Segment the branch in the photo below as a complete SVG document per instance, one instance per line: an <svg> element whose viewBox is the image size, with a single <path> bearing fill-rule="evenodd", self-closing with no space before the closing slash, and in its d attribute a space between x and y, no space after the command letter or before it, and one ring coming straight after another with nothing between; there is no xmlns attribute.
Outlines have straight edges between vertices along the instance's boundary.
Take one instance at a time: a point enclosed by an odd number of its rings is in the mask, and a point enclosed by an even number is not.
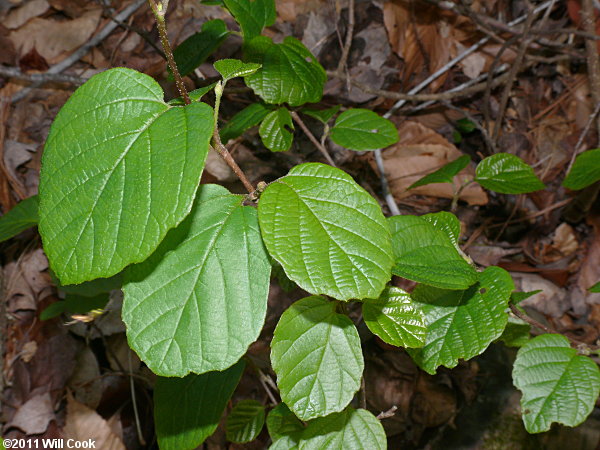
<svg viewBox="0 0 600 450"><path fill-rule="evenodd" d="M337 68L337 72L340 73L346 69L346 65L348 58L352 42L355 22L355 18L354 9L355 4L354 0L348 0L348 22L346 34L345 41L342 51L342 54ZM349 75L347 73L347 79L349 79Z"/></svg>
<svg viewBox="0 0 600 450"><path fill-rule="evenodd" d="M155 0L147 0L155 17L160 38L167 61L169 67L173 75L179 93L186 105L190 104L191 100L188 93L175 61L173 53L168 37L165 18L169 0L163 0L157 3Z"/></svg>
<svg viewBox="0 0 600 450"><path fill-rule="evenodd" d="M586 343L582 341L572 338L544 325L536 320L525 314L520 311L516 305L511 303L510 305L510 309L513 314L520 319L526 322L532 326L550 334L558 334L566 337L570 341L571 345L579 348L586 349L594 351L600 349L600 346Z"/></svg>
<svg viewBox="0 0 600 450"><path fill-rule="evenodd" d="M293 119L300 127L307 136L311 141L320 151L331 166L337 167L335 163L329 154L326 148L316 139L312 133L305 124L300 117L295 111L291 111L290 113Z"/></svg>
<svg viewBox="0 0 600 450"><path fill-rule="evenodd" d="M78 86L86 82L87 78L71 75L48 73L35 73L31 74L22 72L15 67L0 66L0 77L13 78L42 85L49 83L64 83Z"/></svg>

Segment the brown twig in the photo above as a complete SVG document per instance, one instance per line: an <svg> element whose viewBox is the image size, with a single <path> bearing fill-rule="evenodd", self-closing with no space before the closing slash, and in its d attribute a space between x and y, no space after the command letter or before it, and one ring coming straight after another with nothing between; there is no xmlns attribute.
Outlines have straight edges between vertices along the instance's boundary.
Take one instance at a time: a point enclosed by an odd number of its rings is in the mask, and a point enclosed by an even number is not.
<svg viewBox="0 0 600 450"><path fill-rule="evenodd" d="M291 115L293 119L300 127L307 136L312 143L316 146L323 155L330 165L334 167L337 167L335 163L329 154L326 148L319 142L308 128L300 117L295 111L291 111Z"/></svg>
<svg viewBox="0 0 600 450"><path fill-rule="evenodd" d="M41 85L49 83L64 83L74 85L80 85L86 82L88 78L73 75L69 75L57 73L35 73L31 74L22 72L16 67L0 66L0 77L13 78L33 83L38 83Z"/></svg>
<svg viewBox="0 0 600 450"><path fill-rule="evenodd" d="M386 411L380 413L375 417L379 420L380 420L392 417L394 416L398 408L397 406L393 405L391 408Z"/></svg>
<svg viewBox="0 0 600 450"><path fill-rule="evenodd" d="M520 319L526 322L532 326L550 334L558 334L563 336L567 338L570 342L572 346L589 350L594 351L600 349L600 346L594 344L590 344L571 337L557 331L545 325L534 319L528 315L523 313L519 309L516 305L511 303L510 305L510 309L513 314Z"/></svg>
<svg viewBox="0 0 600 450"><path fill-rule="evenodd" d="M212 148L219 154L232 170L240 180L249 193L249 194L253 194L257 191L250 182L243 171L239 166L231 155L226 147L221 142L219 134L218 129L215 124L215 131L213 137L213 142L214 146Z"/></svg>
<svg viewBox="0 0 600 450"><path fill-rule="evenodd" d="M344 45L342 49L342 53L337 69L338 73L346 72L346 77L349 83L349 74L347 74L347 68L346 66L352 42L354 30L355 22L355 15L354 11L355 1L353 0L348 0L348 21Z"/></svg>
<svg viewBox="0 0 600 450"><path fill-rule="evenodd" d="M489 228L495 228L500 227L506 225L518 223L539 217L553 210L557 209L566 205L573 200L569 198L570 199L565 199L560 201L541 210L521 218L506 221L502 223L498 224L489 225L488 229Z"/></svg>
<svg viewBox="0 0 600 450"><path fill-rule="evenodd" d="M165 17L168 7L169 0L163 0L157 3L156 0L147 0L155 17L161 42L169 67L173 75L178 90L185 104L187 105L191 103L191 101L184 83L176 64L171 46L168 38Z"/></svg>
<svg viewBox="0 0 600 450"><path fill-rule="evenodd" d="M598 54L598 49L597 44L594 40L586 39L585 41L586 49L588 74L590 83L590 89L595 106L600 103L600 58ZM596 19L594 6L592 0L582 0L580 13L584 30L590 34L595 34L596 30ZM600 137L600 117L597 121L597 132Z"/></svg>
<svg viewBox="0 0 600 450"><path fill-rule="evenodd" d="M355 80L351 80L351 84L362 90L363 92L394 100L411 101L433 101L450 100L462 97L466 97L486 90L488 83L484 82L470 86L458 91L450 90L445 92L429 94L411 94L371 88ZM508 74L504 74L492 79L491 83L492 89L504 83L508 78ZM328 76L340 78L344 79L346 77L336 71L327 71Z"/></svg>

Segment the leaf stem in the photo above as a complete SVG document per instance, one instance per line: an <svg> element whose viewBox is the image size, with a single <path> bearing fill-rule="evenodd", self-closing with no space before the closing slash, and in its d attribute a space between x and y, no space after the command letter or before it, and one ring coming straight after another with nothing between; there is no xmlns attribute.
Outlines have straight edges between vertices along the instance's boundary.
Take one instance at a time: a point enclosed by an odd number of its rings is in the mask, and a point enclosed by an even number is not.
<svg viewBox="0 0 600 450"><path fill-rule="evenodd" d="M186 105L192 104L188 93L182 78L178 70L170 43L168 38L165 17L168 6L169 0L155 1L157 0L148 0L156 21L161 43L163 47L167 62L175 80L176 85L180 95Z"/></svg>
<svg viewBox="0 0 600 450"><path fill-rule="evenodd" d="M289 111L293 119L300 127L307 136L312 143L316 146L323 155L329 164L334 167L337 167L324 145L318 141L312 133L305 124L298 114L294 111Z"/></svg>

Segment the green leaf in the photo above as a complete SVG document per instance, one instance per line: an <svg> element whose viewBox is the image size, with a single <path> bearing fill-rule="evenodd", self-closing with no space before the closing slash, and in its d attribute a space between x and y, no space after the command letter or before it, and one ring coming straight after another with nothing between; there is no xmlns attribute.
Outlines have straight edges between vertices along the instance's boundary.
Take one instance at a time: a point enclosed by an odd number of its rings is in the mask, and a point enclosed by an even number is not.
<svg viewBox="0 0 600 450"><path fill-rule="evenodd" d="M522 415L526 430L531 433L547 432L555 421L573 427L582 423L592 411L600 391L600 371L594 361L588 357L577 355L577 350L570 347L569 342L564 336L553 334L543 334L531 340L518 351L513 370L513 380L515 385L523 394L521 401Z"/></svg>
<svg viewBox="0 0 600 450"><path fill-rule="evenodd" d="M203 96L210 91L216 86L216 83L209 84L210 85L196 89L192 91L188 94L191 100L195 102L200 101ZM184 106L185 104L182 98L178 96L178 98L173 99L168 102L169 105L178 106Z"/></svg>
<svg viewBox="0 0 600 450"><path fill-rule="evenodd" d="M444 211L426 214L420 217L433 225L437 229L445 233L456 247L459 248L459 241L461 229L461 224L457 217L454 214Z"/></svg>
<svg viewBox="0 0 600 450"><path fill-rule="evenodd" d="M577 156L573 165L562 184L566 187L572 190L580 190L600 180L600 149L594 149L583 152Z"/></svg>
<svg viewBox="0 0 600 450"><path fill-rule="evenodd" d="M237 361L258 336L265 319L271 266L260 236L255 208L241 205L245 197L231 194L223 187L215 185L202 185L193 209L183 224L169 234L155 253L143 263L129 268L125 275L123 320L127 326L129 344L154 373L165 376L183 376L190 372L200 373L227 368Z"/></svg>
<svg viewBox="0 0 600 450"><path fill-rule="evenodd" d="M261 196L258 207L261 232L270 255L281 264L290 279L312 294L325 294L341 300L368 298L377 298L391 277L390 269L393 263L389 229L378 203L348 175L339 169L315 162L296 166L287 175L270 184Z"/></svg>
<svg viewBox="0 0 600 450"><path fill-rule="evenodd" d="M260 64L252 63L245 63L236 59L223 59L215 62L213 65L215 69L222 77L224 82L237 77L244 77L255 73L261 66Z"/></svg>
<svg viewBox="0 0 600 450"><path fill-rule="evenodd" d="M488 157L482 160L478 165L476 169L476 176L474 180L487 189L500 193L509 194L522 194L537 191L545 188L545 186L534 173L533 169L520 158L514 155L505 153L500 153Z"/></svg>
<svg viewBox="0 0 600 450"><path fill-rule="evenodd" d="M349 149L362 151L365 150L373 150L387 147L399 141L398 132L394 124L390 121L367 109L349 109L340 114L336 120L335 124L330 133L330 137L336 144Z"/></svg>
<svg viewBox="0 0 600 450"><path fill-rule="evenodd" d="M531 326L520 319L510 316L509 315L507 324L502 334L498 340L504 342L507 347L521 347L530 341L530 332Z"/></svg>
<svg viewBox="0 0 600 450"><path fill-rule="evenodd" d="M287 103L291 106L299 106L305 103L315 103L320 101L322 97L324 84L327 78L324 70L317 60L301 42L292 37L286 37L282 44L267 43L263 37L258 37L256 42L249 45L260 48L260 52L256 48L250 53L256 53L264 52L261 58L255 61L262 64L262 68L252 75L245 78L246 84L267 103L276 104Z"/></svg>
<svg viewBox="0 0 600 450"><path fill-rule="evenodd" d="M234 115L220 131L221 140L225 143L242 135L245 131L254 126L259 124L269 113L272 110L262 103L253 103L248 106Z"/></svg>
<svg viewBox="0 0 600 450"><path fill-rule="evenodd" d="M470 120L466 118L463 118L458 120L455 124L456 129L461 133L467 134L472 132L476 130L476 125Z"/></svg>
<svg viewBox="0 0 600 450"><path fill-rule="evenodd" d="M301 421L291 412L285 403L281 403L271 410L267 416L266 423L269 434L272 440L275 441L286 436L295 435L299 436L299 434L305 429Z"/></svg>
<svg viewBox="0 0 600 450"><path fill-rule="evenodd" d="M588 289L589 292L594 293L600 293L600 281L589 288Z"/></svg>
<svg viewBox="0 0 600 450"><path fill-rule="evenodd" d="M412 189L417 187L435 183L452 183L454 177L466 167L470 163L470 158L468 155L464 155L445 165L439 169L421 178L411 185L408 189Z"/></svg>
<svg viewBox="0 0 600 450"><path fill-rule="evenodd" d="M477 272L461 255L458 250L455 241L450 238L447 230L439 229L426 218L405 215L407 216L395 216L388 219L392 234L392 242L396 263L392 270L394 274L411 280L446 289L465 289L477 281Z"/></svg>
<svg viewBox="0 0 600 450"><path fill-rule="evenodd" d="M240 26L245 43L262 33L263 28L274 24L276 17L275 0L224 0L225 5Z"/></svg>
<svg viewBox="0 0 600 450"><path fill-rule="evenodd" d="M427 329L427 336L425 346L419 349L408 349L409 353L421 368L431 374L435 373L438 366L455 367L460 359L467 360L483 352L491 342L501 336L509 317L505 311L514 285L510 275L503 269L491 266L481 273L478 283L463 291L448 290L422 285L417 286L411 295L414 302L420 302L425 318Z"/></svg>
<svg viewBox="0 0 600 450"><path fill-rule="evenodd" d="M259 128L259 134L265 146L272 151L288 151L293 141L293 132L288 129L294 130L292 118L287 108L280 108L269 113L262 122Z"/></svg>
<svg viewBox="0 0 600 450"><path fill-rule="evenodd" d="M35 195L20 202L0 218L0 242L5 241L15 236L21 232L29 228L37 225L38 221L38 211L39 203L38 196Z"/></svg>
<svg viewBox="0 0 600 450"><path fill-rule="evenodd" d="M240 360L237 364L222 372L211 372L200 375L191 374L183 378L158 378L154 390L154 416L159 447L163 450L181 450L194 449L204 442L216 429L227 404L240 380L245 364Z"/></svg>
<svg viewBox="0 0 600 450"><path fill-rule="evenodd" d="M191 73L205 61L222 43L230 33L224 21L219 18L214 20L210 20L204 23L200 32L192 35L182 42L173 52L176 63L181 76L185 76Z"/></svg>
<svg viewBox="0 0 600 450"><path fill-rule="evenodd" d="M228 416L226 423L226 436L229 441L237 443L244 443L252 441L256 438L264 426L265 418L265 407L259 402L255 400L242 400L236 404Z"/></svg>
<svg viewBox="0 0 600 450"><path fill-rule="evenodd" d="M511 302L515 304L515 305L523 301L528 298L529 298L543 291L541 290L533 290L535 291L523 292L513 292L511 295Z"/></svg>
<svg viewBox="0 0 600 450"><path fill-rule="evenodd" d="M342 412L313 420L308 425L303 433L299 445L300 450L329 449L352 450L356 449L383 450L387 449L387 439L382 425L373 414L366 410L348 407Z"/></svg>
<svg viewBox="0 0 600 450"><path fill-rule="evenodd" d="M351 400L359 388L364 365L359 335L353 323L347 316L336 313L336 304L318 296L311 296L295 302L283 313L274 332L271 348L271 362L277 377L281 398L300 419L307 420L343 410Z"/></svg>
<svg viewBox="0 0 600 450"><path fill-rule="evenodd" d="M425 343L426 328L424 316L418 304L412 301L409 294L401 289L394 287L387 287L377 300L366 300L362 305L363 319L370 330L388 344L401 347L422 347Z"/></svg>
<svg viewBox="0 0 600 450"><path fill-rule="evenodd" d="M99 73L77 89L58 114L51 128L43 155L40 179L40 216L39 229L51 267L63 284L74 284L100 277L110 277L132 263L143 261L154 251L169 229L178 225L190 211L208 151L214 120L212 108L203 103L194 103L185 107L170 107L164 103L162 89L151 77L129 69L119 68Z"/></svg>
<svg viewBox="0 0 600 450"><path fill-rule="evenodd" d="M324 124L327 124L331 118L340 110L340 104L335 106L324 110L320 110L309 108L303 108L299 111L313 118L318 120Z"/></svg>

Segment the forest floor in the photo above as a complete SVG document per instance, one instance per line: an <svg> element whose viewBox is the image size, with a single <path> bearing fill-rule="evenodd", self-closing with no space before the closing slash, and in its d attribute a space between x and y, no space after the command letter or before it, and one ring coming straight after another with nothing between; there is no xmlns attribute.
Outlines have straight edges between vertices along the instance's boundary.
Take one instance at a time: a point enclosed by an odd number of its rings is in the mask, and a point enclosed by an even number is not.
<svg viewBox="0 0 600 450"><path fill-rule="evenodd" d="M449 183L407 189L416 180L460 156L469 155L473 162L458 176L460 182L473 178L476 162L496 152L513 153L529 163L548 188L528 195L498 195L473 184L461 192L456 213L462 223L462 247L480 267L497 265L511 272L518 291L542 291L523 302L529 314L547 327L592 345L600 339L600 296L586 290L600 279L600 182L574 193L560 184L576 153L598 147L600 94L599 40L600 11L596 10L587 25L580 11L591 0L544 1L532 5L526 0L406 0L353 2L354 14L349 15L348 0L277 0L278 20L265 32L277 41L291 35L301 40L318 58L330 76L320 108L339 104L388 113L400 132L400 142L382 152L383 172L379 170L373 152L354 152L326 142L331 158L379 201L387 216L395 212L419 214L449 210L456 187ZM80 314L40 320L40 313L63 296L55 286L35 228L0 245L2 289L0 313L3 358L1 384L3 437L77 437L93 429L98 448L156 448L151 397L154 376L129 348L120 316L120 290L104 294L108 304L101 316ZM170 98L177 96L160 52L158 35L147 3L140 0L0 0L0 212L37 193L41 156L52 119L76 88L95 73L117 66L130 67L156 78ZM586 423L574 429L556 426L548 433L529 437L521 424L518 393L511 383L511 367L517 350L495 343L482 355L451 370L441 368L434 377L419 370L405 352L373 339L366 343L365 396L368 408L376 414L398 407L384 422L390 448L417 449L563 449L600 449L600 409L598 405ZM274 180L299 163L326 160L298 126L292 150L273 154L262 146L255 127L228 145L252 182ZM205 20L220 18L232 29L238 26L220 7L203 5L197 0L171 0L167 21L171 40L175 46L200 29ZM269 310L262 336L248 351L271 379L268 338L285 308L306 294L298 288L286 292L274 283L269 298ZM216 79L213 60L241 56L241 38L232 34L210 59L185 80L191 89ZM217 157L210 157L202 181L223 184L235 193L245 191L228 167ZM255 99L252 93L232 81L223 98L222 116L224 121ZM261 378L247 370L235 396L269 402ZM221 426L204 448L264 448L269 443L266 431L248 446L227 444ZM340 72L338 68L348 30L352 33L350 52ZM307 120L306 125L319 136L323 125ZM396 279L400 286L410 289L410 284Z"/></svg>

